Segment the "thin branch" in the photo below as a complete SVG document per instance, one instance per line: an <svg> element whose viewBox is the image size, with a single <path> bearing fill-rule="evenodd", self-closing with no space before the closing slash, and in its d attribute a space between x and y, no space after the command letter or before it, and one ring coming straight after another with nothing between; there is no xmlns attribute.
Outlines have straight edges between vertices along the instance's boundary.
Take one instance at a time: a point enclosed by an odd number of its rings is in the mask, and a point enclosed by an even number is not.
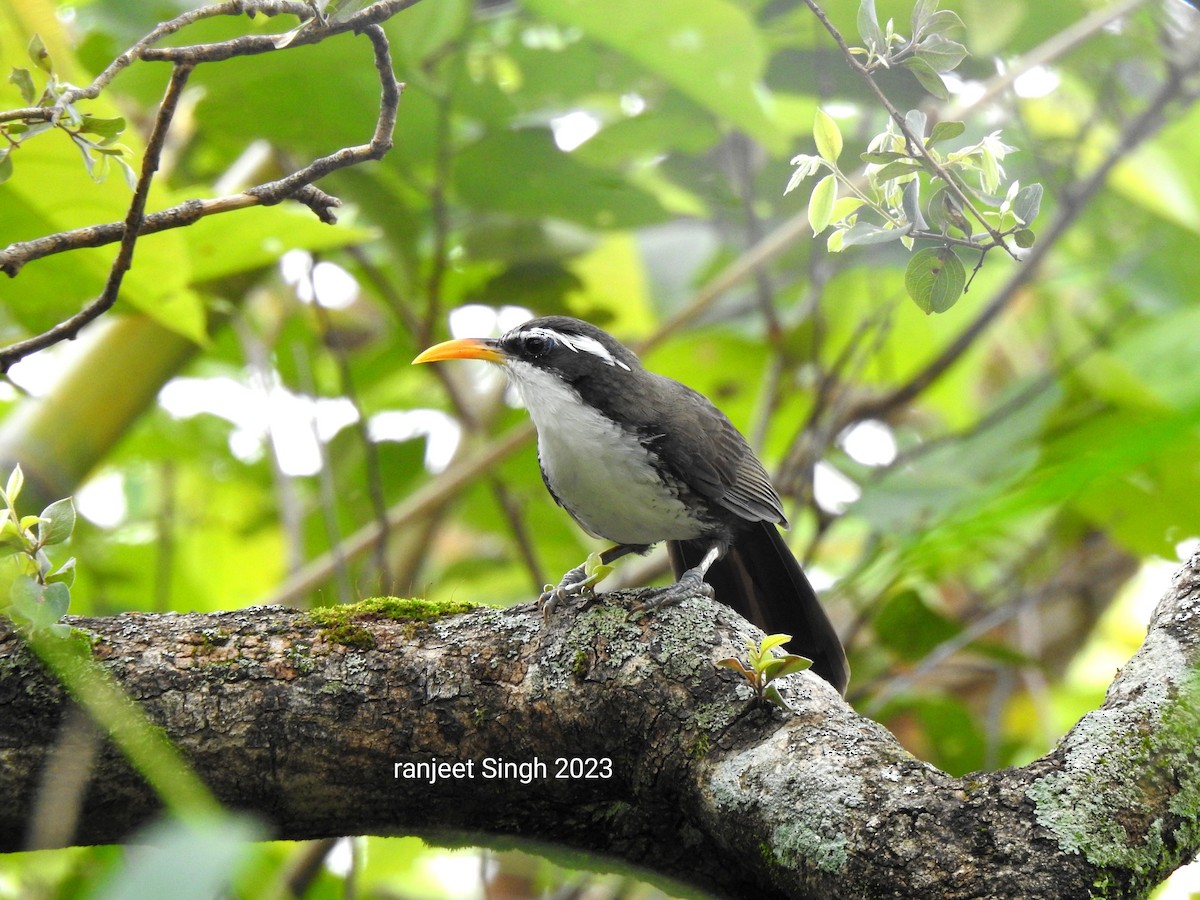
<svg viewBox="0 0 1200 900"><path fill-rule="evenodd" d="M941 179L950 193L979 221L996 246L1002 247L1016 259L1018 255L1008 246L1002 234L989 223L960 185L925 146L923 135L915 135L909 127L904 116L877 84L868 68L856 59L845 39L815 0L803 0L840 48L849 67L865 80L869 88L897 126L904 137L911 153L920 157L927 168Z"/></svg>
<svg viewBox="0 0 1200 900"><path fill-rule="evenodd" d="M138 60L145 58L146 52L158 42L199 21L219 16L251 15L257 12L270 16L281 14L305 15L311 13L311 7L302 0L228 0L224 2L191 10L160 24L113 60L90 84L65 91L53 106L26 108L0 113L0 121L18 120L31 122L55 120L66 107L85 99L95 99L119 73ZM191 65L211 60L198 52L191 58L180 57L170 60L174 63L187 63ZM190 48L176 48L183 51Z"/></svg>
<svg viewBox="0 0 1200 900"><path fill-rule="evenodd" d="M315 410L313 414L307 417L311 436L319 458L317 477L320 519L324 529L324 540L333 550L332 556L339 603L349 603L356 599L347 561L338 551L342 543L343 533L337 516L338 494L327 448L321 437ZM299 387L315 404L317 395L310 357L305 346L299 343L293 349ZM374 546L377 556L382 555L381 542L386 540L386 527L380 530L380 534ZM297 564L289 570L294 573L302 564L303 555L302 551L296 555ZM320 299L314 296L314 307L320 308ZM359 412L358 421L362 425L361 409L356 405L355 409Z"/></svg>
<svg viewBox="0 0 1200 900"><path fill-rule="evenodd" d="M321 42L331 36L347 32L362 33L419 2L419 0L379 0L343 21L331 17L322 25L314 25L297 34L284 48L275 44L280 34L258 35L245 35L224 41L180 47L147 48L140 55L146 61L174 62L184 60L199 62L220 62L231 58L273 52ZM244 7L244 13L261 12L266 14L289 13L304 19L311 19L311 7L306 3L241 0L234 1L221 7Z"/></svg>
<svg viewBox="0 0 1200 900"><path fill-rule="evenodd" d="M377 25L368 25L363 32L371 42L381 87L380 109L373 135L368 143L335 151L280 179L247 189L242 194L211 201L189 201L148 218L144 211L150 180L158 166L167 130L192 63L179 63L174 69L171 82L156 119L143 162L143 169L129 214L124 222L84 228L14 245L0 252L0 269L13 277L28 260L83 247L99 246L119 237L122 246L114 263L115 284L112 276L99 298L72 317L37 336L13 344L0 351L0 372L5 372L17 360L64 340L74 338L82 327L99 317L115 303L121 279L130 264L136 240L143 234L191 224L206 215L257 205L273 205L292 197L310 207L324 222L334 221L331 209L341 202L310 184L336 170L381 158L391 149L402 86L394 77L389 45L384 31Z"/></svg>
<svg viewBox="0 0 1200 900"><path fill-rule="evenodd" d="M0 351L0 373L6 373L12 364L26 356L64 340L74 339L82 328L103 314L116 302L124 276L131 266L138 235L143 221L151 182L158 167L169 127L193 67L182 63L174 68L147 144L142 167L123 226L123 236L105 285L99 297L79 312L39 335L12 344Z"/></svg>
<svg viewBox="0 0 1200 900"><path fill-rule="evenodd" d="M415 336L420 343L427 344L433 336L435 324L441 317L443 286L448 265L450 242L450 211L447 197L453 162L452 103L461 66L460 62L462 52L459 48L454 55L454 66L450 81L435 94L434 172L432 184L429 191L430 215L432 223L432 248L430 256L430 267L426 281L426 310Z"/></svg>
<svg viewBox="0 0 1200 900"><path fill-rule="evenodd" d="M1037 271L1041 263L1104 184L1111 170L1135 148L1162 128L1165 123L1164 112L1171 103L1182 97L1190 104L1197 98L1186 93L1186 81L1200 70L1200 55L1196 55L1185 67L1171 68L1166 80L1151 101L1123 132L1106 157L1089 176L1065 194L1058 216L1039 238L1022 265L1016 268L1008 280L974 320L939 354L905 384L888 394L862 406L855 412L859 418L877 418L885 416L894 409L908 404L940 378L974 343L977 338L1016 297Z"/></svg>
<svg viewBox="0 0 1200 900"><path fill-rule="evenodd" d="M543 569L538 560L535 546L521 508L503 480L497 476L491 476L490 481L491 489L507 521L515 542L520 557L530 575L534 591L541 591L547 582Z"/></svg>
<svg viewBox="0 0 1200 900"><path fill-rule="evenodd" d="M387 37L377 25L363 30L373 46L375 65L381 85L380 109L372 137L367 144L342 149L323 157L281 179L254 186L236 194L214 199L194 199L146 216L139 227L138 236L189 226L204 217L259 205L274 205L285 199L293 199L305 204L327 224L335 221L331 209L340 205L340 201L314 187L311 183L339 169L382 158L391 148L403 85L395 80ZM11 244L0 252L0 270L13 278L27 262L72 250L102 246L120 240L125 233L125 223L113 222L57 233L28 241Z"/></svg>

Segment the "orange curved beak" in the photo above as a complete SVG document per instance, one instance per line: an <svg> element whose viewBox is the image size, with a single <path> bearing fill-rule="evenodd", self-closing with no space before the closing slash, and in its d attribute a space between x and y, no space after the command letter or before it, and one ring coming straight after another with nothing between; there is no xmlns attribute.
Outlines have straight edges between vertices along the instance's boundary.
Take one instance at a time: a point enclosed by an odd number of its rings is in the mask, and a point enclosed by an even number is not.
<svg viewBox="0 0 1200 900"><path fill-rule="evenodd" d="M412 365L453 359L479 359L496 363L503 363L507 358L494 339L478 339L471 338L451 340L437 344L423 351L412 362Z"/></svg>

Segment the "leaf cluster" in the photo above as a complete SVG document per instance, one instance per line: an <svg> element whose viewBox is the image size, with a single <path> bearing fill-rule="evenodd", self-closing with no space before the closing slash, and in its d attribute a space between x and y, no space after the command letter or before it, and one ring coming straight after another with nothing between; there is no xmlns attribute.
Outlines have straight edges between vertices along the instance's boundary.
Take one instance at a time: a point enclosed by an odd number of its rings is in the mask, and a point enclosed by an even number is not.
<svg viewBox="0 0 1200 900"><path fill-rule="evenodd" d="M86 171L93 180L100 181L106 177L111 163L119 168L131 189L136 181L136 175L129 161L133 151L117 141L126 128L124 117L97 117L81 111L73 99L75 87L59 78L55 71L50 55L41 37L35 34L28 45L28 54L35 68L13 67L8 81L16 86L28 108L15 119L0 122L0 184L8 180L14 172L13 155L25 142L38 135L56 128L66 134L81 153ZM34 76L35 71L43 78L44 84L40 92L36 86Z"/></svg>
<svg viewBox="0 0 1200 900"><path fill-rule="evenodd" d="M913 134L924 136L920 148L914 148L890 119L885 130L873 137L858 158L866 164L861 181L838 166L844 140L835 118L818 109L812 133L818 153L793 157L794 171L785 188L786 194L819 171L829 172L816 182L808 202L808 221L815 235L833 228L826 241L827 250L837 253L850 246L899 242L911 250L917 240L939 242L941 246L914 253L906 270L905 285L912 300L926 313L943 313L954 305L967 287L966 270L957 252L978 251L980 259L1010 236L1020 248L1031 247L1035 237L1029 226L1039 213L1043 192L1041 184L1020 185L1019 179L1005 185L1003 160L1014 149L1001 141L998 130L954 150L942 150L936 145L959 138L967 128L961 121L940 121L929 130L926 114L914 109L905 114L905 127ZM991 230L978 232L971 220L979 214ZM960 196L974 200L971 211L964 209ZM950 178L958 190L947 189L945 178Z"/></svg>
<svg viewBox="0 0 1200 900"><path fill-rule="evenodd" d="M16 569L9 592L7 612L14 620L34 630L47 630L56 634L65 634L68 629L59 622L70 605L70 589L75 579L75 557L55 567L45 549L63 543L69 539L74 529L76 516L72 499L66 498L51 503L38 515L19 515L16 505L24 484L24 475L19 465L13 469L0 493L0 555L11 557Z"/></svg>
<svg viewBox="0 0 1200 900"><path fill-rule="evenodd" d="M794 654L776 655L774 649L791 640L792 636L787 634L766 635L758 644L747 638L747 657L745 662L736 658L726 658L717 662L718 666L730 669L741 675L755 692L756 703L769 702L785 710L790 708L773 682L781 678L810 668L813 660Z"/></svg>
<svg viewBox="0 0 1200 900"><path fill-rule="evenodd" d="M965 29L961 18L952 10L938 8L940 0L917 0L912 11L910 37L896 33L894 20L889 19L883 27L879 24L875 0L861 0L858 10L857 22L860 37L865 46L849 48L851 53L865 58L863 65L869 73L901 66L909 71L929 93L943 100L949 99L949 92L941 76L954 70L967 55L966 46L948 36Z"/></svg>

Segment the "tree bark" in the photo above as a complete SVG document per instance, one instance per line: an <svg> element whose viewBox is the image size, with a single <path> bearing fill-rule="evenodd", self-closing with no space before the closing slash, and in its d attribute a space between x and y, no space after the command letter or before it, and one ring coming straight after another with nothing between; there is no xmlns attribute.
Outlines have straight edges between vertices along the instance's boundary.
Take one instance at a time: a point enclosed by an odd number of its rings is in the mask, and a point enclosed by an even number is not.
<svg viewBox="0 0 1200 900"><path fill-rule="evenodd" d="M744 640L758 633L724 606L696 598L636 620L626 614L637 592L613 592L583 613L561 612L546 624L530 606L426 619L392 620L375 612L336 626L318 624L305 612L269 606L207 615L128 615L69 621L94 636L93 655L168 734L223 804L257 814L279 839L410 833L451 840L517 837L613 856L729 897L876 898L1139 897L1198 851L1200 796L1196 667L1200 650L1200 554L1183 569L1158 607L1143 648L1119 673L1100 709L1084 717L1051 753L1024 767L954 778L906 753L883 727L857 714L810 672L788 677L782 689L794 712L755 706L745 682L715 661L745 654ZM71 703L13 630L0 628L0 851L22 850L39 796L40 776L70 720ZM111 745L78 755L88 783L71 843L116 843L160 809L154 794Z"/></svg>

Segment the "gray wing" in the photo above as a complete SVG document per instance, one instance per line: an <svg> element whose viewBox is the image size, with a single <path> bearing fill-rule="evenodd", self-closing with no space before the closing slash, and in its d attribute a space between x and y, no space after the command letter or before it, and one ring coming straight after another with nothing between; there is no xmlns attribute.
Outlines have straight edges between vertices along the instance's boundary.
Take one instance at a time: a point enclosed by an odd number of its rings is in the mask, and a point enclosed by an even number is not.
<svg viewBox="0 0 1200 900"><path fill-rule="evenodd" d="M748 521L767 521L787 525L780 499L763 467L744 438L723 413L697 392L688 389L681 395L675 392L673 408L661 410L661 414L670 421L652 445L674 475L698 493Z"/></svg>

